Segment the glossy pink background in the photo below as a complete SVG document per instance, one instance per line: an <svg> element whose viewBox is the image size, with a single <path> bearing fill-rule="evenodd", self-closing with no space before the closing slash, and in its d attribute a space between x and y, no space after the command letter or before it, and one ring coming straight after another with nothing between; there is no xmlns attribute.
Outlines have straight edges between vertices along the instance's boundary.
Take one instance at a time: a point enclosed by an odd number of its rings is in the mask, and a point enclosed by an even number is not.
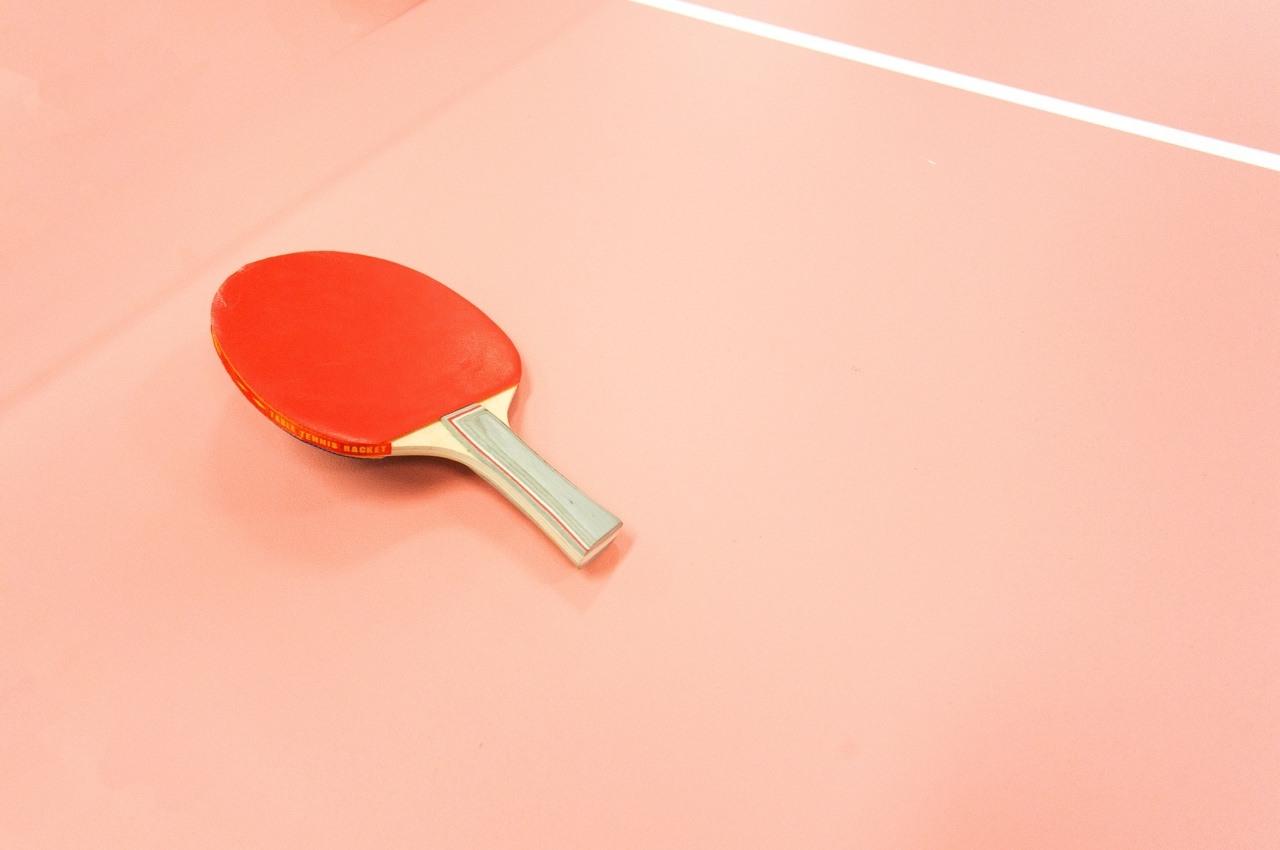
<svg viewBox="0 0 1280 850"><path fill-rule="evenodd" d="M271 2L0 5L0 270L6 285L0 340L0 844L17 848L684 847L1271 847L1280 842L1280 584L1279 179L1276 174L912 81L621 2ZM267 425L232 388L207 342L208 299L226 273L260 255L320 247L379 253L442 278L489 312L519 344L527 374L514 421L529 440L628 523L614 549L580 573L478 478L439 461L351 461L307 448ZM1171 26L1106 29L1145 75L1075 73L1069 40L996 40L975 73L1276 150L1275 99L1238 76L1276 18L1243 2L1219 8L1238 26L1223 50L1195 60L1224 84L1212 110L1179 92ZM861 39L844 5L741 2L738 10L912 58L980 35L924 38L935 20L866 5L876 33ZM1167 7L1135 0L1116 7L1128 21L1168 21Z"/></svg>

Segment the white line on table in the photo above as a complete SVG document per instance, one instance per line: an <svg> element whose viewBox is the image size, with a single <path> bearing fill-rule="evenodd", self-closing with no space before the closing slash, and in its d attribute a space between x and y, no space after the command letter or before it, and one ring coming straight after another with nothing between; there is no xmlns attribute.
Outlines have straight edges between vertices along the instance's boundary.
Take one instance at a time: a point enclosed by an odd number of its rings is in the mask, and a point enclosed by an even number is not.
<svg viewBox="0 0 1280 850"><path fill-rule="evenodd" d="M952 71L714 9L684 0L630 0L636 3L726 28L980 95L1218 157L1280 172L1280 153L1271 152L1116 113Z"/></svg>

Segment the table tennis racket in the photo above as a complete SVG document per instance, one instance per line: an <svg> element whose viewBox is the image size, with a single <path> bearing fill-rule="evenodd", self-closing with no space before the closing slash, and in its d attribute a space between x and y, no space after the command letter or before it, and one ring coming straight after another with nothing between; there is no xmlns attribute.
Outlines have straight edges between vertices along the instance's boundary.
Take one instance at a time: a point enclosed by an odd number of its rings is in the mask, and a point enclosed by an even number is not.
<svg viewBox="0 0 1280 850"><path fill-rule="evenodd" d="M622 524L538 456L509 428L508 411L521 376L520 358L512 342L492 320L464 298L427 275L386 260L351 253L318 251L277 256L250 263L230 276L217 291L211 310L213 343L223 364L240 390L271 421L296 438L330 452L368 459L399 455L434 455L461 462L477 472L536 523L575 564L582 565L604 549Z"/></svg>

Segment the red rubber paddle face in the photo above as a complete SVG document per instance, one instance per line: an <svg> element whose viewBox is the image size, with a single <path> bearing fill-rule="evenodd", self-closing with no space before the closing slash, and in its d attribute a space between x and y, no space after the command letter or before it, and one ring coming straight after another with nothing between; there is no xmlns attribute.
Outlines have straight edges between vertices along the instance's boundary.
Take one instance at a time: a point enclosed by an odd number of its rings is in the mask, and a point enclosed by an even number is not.
<svg viewBox="0 0 1280 850"><path fill-rule="evenodd" d="M264 259L245 266L222 284L212 304L212 335L223 364L246 396L271 420L297 438L337 453L368 457L390 454L392 441L436 421L447 414L517 385L521 373L519 357L511 341L493 321L455 292L424 274L386 260L339 252L303 252Z"/></svg>

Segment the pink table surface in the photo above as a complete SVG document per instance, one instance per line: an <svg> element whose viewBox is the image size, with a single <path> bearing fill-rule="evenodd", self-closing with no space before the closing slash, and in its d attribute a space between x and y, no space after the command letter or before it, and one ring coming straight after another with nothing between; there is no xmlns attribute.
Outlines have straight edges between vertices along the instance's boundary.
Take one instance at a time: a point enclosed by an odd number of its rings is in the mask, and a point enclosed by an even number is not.
<svg viewBox="0 0 1280 850"><path fill-rule="evenodd" d="M1274 173L914 81L623 2L430 2L115 4L7 4L0 67L0 271L6 284L0 362L0 846L19 848L1098 848L1274 847L1280 840L1280 438L1280 252L1280 178ZM466 471L430 459L357 462L310 449L271 427L234 392L207 341L208 299L225 274L259 255L322 247L381 254L437 275L487 310L517 340L527 367L514 421L525 437L628 523L611 552L578 572L499 496ZM1068 71L1049 44L1044 74Z"/></svg>

